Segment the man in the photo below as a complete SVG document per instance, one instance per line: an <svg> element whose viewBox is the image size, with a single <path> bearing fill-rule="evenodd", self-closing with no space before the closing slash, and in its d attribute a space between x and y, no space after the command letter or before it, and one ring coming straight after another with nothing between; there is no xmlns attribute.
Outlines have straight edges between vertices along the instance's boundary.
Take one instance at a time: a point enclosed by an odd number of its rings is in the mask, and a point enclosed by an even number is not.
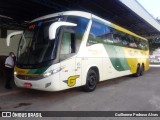
<svg viewBox="0 0 160 120"><path fill-rule="evenodd" d="M14 56L15 56L13 52L10 52L8 57L6 58L5 65L5 66L6 80L7 78L6 82L5 87L7 89L12 89L11 85L12 75L13 77L14 63Z"/></svg>

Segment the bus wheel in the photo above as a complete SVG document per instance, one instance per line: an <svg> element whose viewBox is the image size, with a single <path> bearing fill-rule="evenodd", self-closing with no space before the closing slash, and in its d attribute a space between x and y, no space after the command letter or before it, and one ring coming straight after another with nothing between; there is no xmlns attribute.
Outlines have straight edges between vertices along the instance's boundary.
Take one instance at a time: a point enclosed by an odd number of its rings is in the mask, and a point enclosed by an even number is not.
<svg viewBox="0 0 160 120"><path fill-rule="evenodd" d="M142 64L140 75L141 77L143 75L144 71L144 65Z"/></svg>
<svg viewBox="0 0 160 120"><path fill-rule="evenodd" d="M90 69L87 74L86 85L82 88L84 88L84 91L89 92L94 91L96 87L98 79L98 78L97 74L94 70Z"/></svg>
<svg viewBox="0 0 160 120"><path fill-rule="evenodd" d="M141 69L139 63L137 66L137 70L135 74L134 75L135 77L139 77L141 73Z"/></svg>

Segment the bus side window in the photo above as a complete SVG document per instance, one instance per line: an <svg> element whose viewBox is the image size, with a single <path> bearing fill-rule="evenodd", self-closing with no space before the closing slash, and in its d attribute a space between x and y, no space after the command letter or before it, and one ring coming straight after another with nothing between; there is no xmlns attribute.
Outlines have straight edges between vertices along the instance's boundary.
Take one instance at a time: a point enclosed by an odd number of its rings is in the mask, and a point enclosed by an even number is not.
<svg viewBox="0 0 160 120"><path fill-rule="evenodd" d="M59 53L64 54L68 54L75 53L75 34L74 33L64 32L62 36L61 48L61 52Z"/></svg>
<svg viewBox="0 0 160 120"><path fill-rule="evenodd" d="M89 37L87 42L87 46L94 45L92 44L105 43L113 43L113 35L111 31L110 27L109 27L104 24L93 20L93 21L90 32Z"/></svg>
<svg viewBox="0 0 160 120"><path fill-rule="evenodd" d="M121 47L122 43L122 40L120 39L120 35L118 31L114 29L113 30L113 41L115 45L120 45Z"/></svg>
<svg viewBox="0 0 160 120"><path fill-rule="evenodd" d="M96 35L94 33L90 33L89 36L87 45L97 44L95 43L97 43L96 39Z"/></svg>
<svg viewBox="0 0 160 120"><path fill-rule="evenodd" d="M144 50L148 50L148 45L147 41L143 40L141 40L141 49Z"/></svg>
<svg viewBox="0 0 160 120"><path fill-rule="evenodd" d="M128 37L122 36L121 37L121 38L123 46L128 46L129 42L130 41L126 38Z"/></svg>
<svg viewBox="0 0 160 120"><path fill-rule="evenodd" d="M75 33L70 32L66 31L68 32L64 31L62 37L61 43L60 56L60 61L64 60L74 55L76 51L75 40Z"/></svg>
<svg viewBox="0 0 160 120"><path fill-rule="evenodd" d="M69 22L77 24L77 26L72 29L72 33L76 33L74 34L75 40L76 41L71 41L75 43L75 47L74 45L75 48L75 51L73 52L78 53L78 51L79 51L83 36L87 27L89 21L90 20L82 17L74 16L68 16L67 18L67 22Z"/></svg>
<svg viewBox="0 0 160 120"><path fill-rule="evenodd" d="M112 43L114 43L113 38L113 33L106 33L103 38L103 42L106 43L114 44Z"/></svg>
<svg viewBox="0 0 160 120"><path fill-rule="evenodd" d="M117 34L113 34L114 43L116 43L120 42L120 40Z"/></svg>
<svg viewBox="0 0 160 120"><path fill-rule="evenodd" d="M69 33L63 33L61 45L61 52L59 53L64 54L69 54L70 52L70 51L71 37Z"/></svg>
<svg viewBox="0 0 160 120"><path fill-rule="evenodd" d="M94 45L92 44L97 44L98 43L97 38L97 31L101 31L99 30L101 29L99 23L94 21L93 20L92 24L89 35L87 43L87 46Z"/></svg>
<svg viewBox="0 0 160 120"><path fill-rule="evenodd" d="M137 45L137 49L142 49L142 45L140 41L142 40L138 38L135 38L135 42Z"/></svg>
<svg viewBox="0 0 160 120"><path fill-rule="evenodd" d="M135 38L132 36L128 35L129 41L130 39L129 43L129 47L136 48L137 48L137 43L136 45Z"/></svg>

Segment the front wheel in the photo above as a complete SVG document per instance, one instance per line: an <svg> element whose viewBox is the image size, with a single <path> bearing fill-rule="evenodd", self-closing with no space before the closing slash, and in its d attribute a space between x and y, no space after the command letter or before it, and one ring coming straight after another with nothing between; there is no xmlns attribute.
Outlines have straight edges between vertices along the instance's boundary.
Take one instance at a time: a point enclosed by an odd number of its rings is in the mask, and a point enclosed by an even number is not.
<svg viewBox="0 0 160 120"><path fill-rule="evenodd" d="M87 84L83 87L84 89L84 91L89 92L94 91L96 88L97 83L98 79L98 78L97 74L94 70L90 69L87 74L86 83Z"/></svg>

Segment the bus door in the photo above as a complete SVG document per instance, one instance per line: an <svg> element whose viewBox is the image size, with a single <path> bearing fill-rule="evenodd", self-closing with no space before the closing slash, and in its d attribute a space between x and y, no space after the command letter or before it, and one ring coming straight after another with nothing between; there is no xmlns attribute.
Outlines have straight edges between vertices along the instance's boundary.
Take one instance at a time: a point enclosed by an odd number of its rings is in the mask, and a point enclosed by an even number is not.
<svg viewBox="0 0 160 120"><path fill-rule="evenodd" d="M66 89L68 88L77 86L76 83L77 78L78 78L80 77L75 74L76 72L75 65L76 67L75 61L76 63L76 58L74 57L75 55L75 34L69 31L64 31L62 35L61 43L60 56L60 64L62 69L63 67L63 69L60 73L60 80L62 84L61 85L62 88L66 88Z"/></svg>

